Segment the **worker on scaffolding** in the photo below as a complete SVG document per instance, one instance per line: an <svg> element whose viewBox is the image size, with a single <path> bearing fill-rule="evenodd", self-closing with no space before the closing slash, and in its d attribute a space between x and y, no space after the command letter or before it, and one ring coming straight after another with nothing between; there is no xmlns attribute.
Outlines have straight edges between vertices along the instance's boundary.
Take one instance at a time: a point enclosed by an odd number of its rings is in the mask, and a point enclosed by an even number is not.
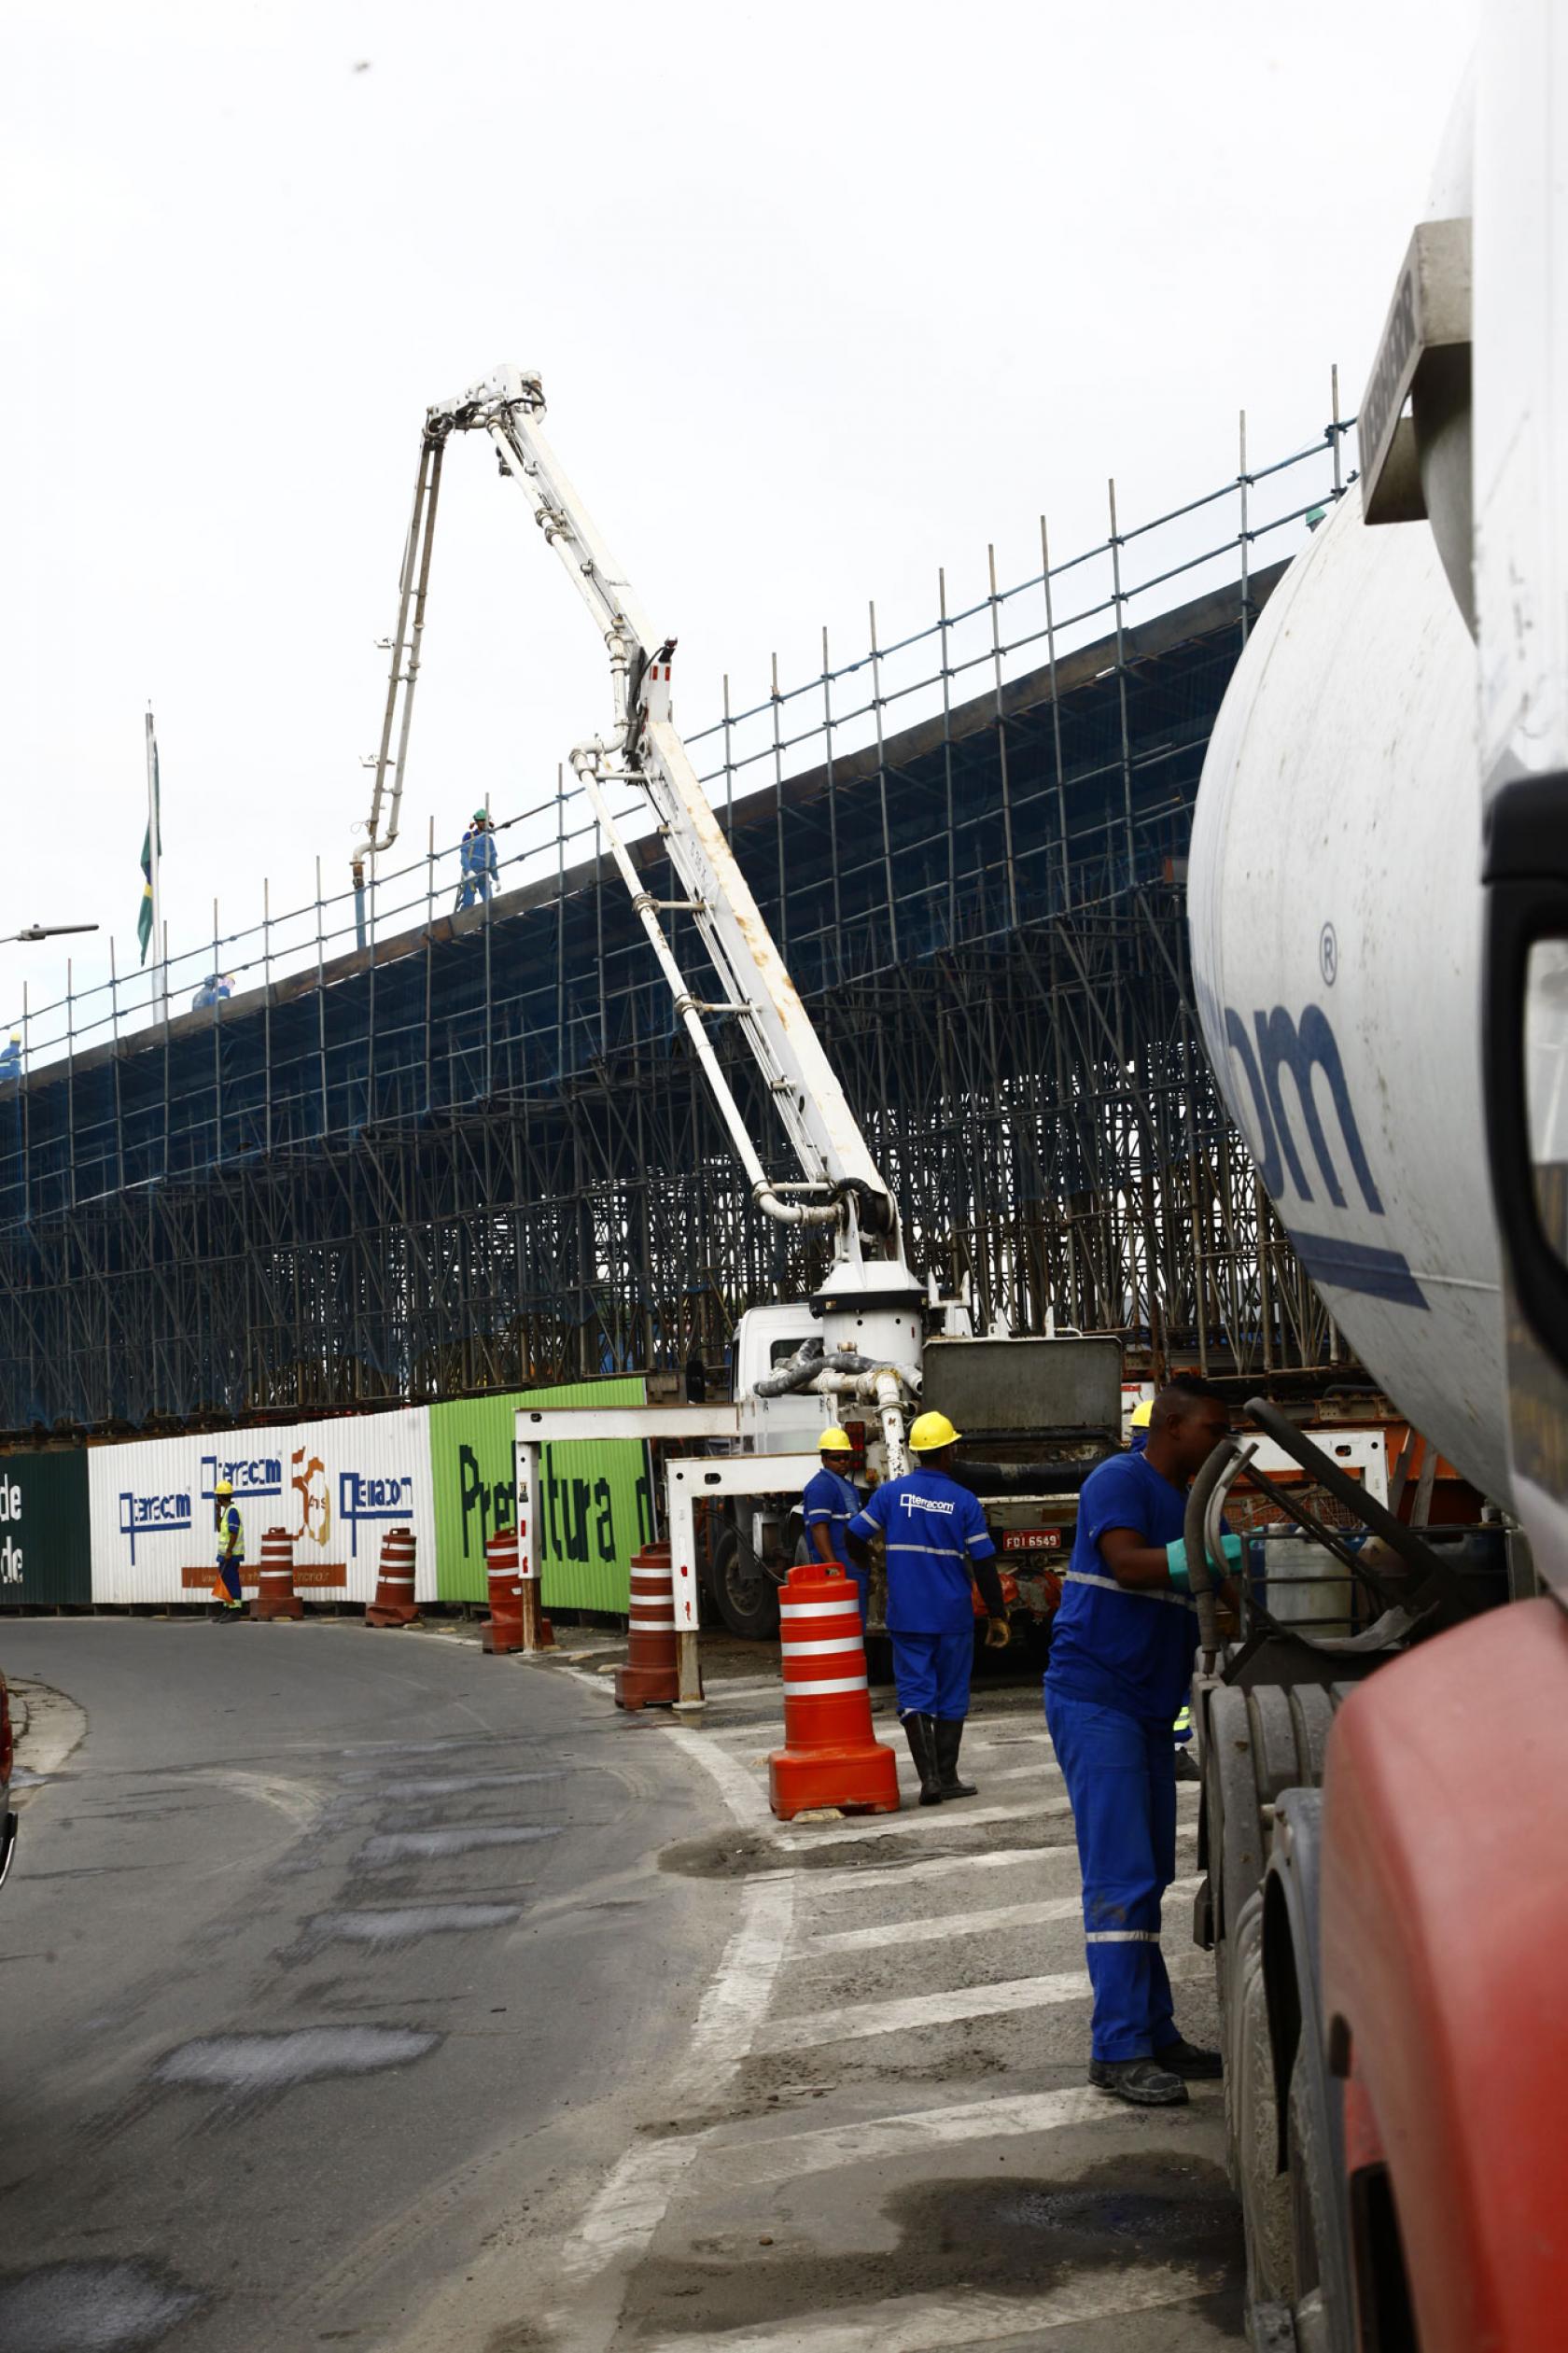
<svg viewBox="0 0 1568 2353"><path fill-rule="evenodd" d="M0 1049L0 1086L15 1084L20 1080L21 1070L21 1040L19 1033L11 1033L5 1046Z"/></svg>
<svg viewBox="0 0 1568 2353"><path fill-rule="evenodd" d="M498 860L492 823L486 807L475 809L469 825L462 837L460 859L462 878L456 903L456 912L464 912L477 902L487 902L493 893L498 871Z"/></svg>
<svg viewBox="0 0 1568 2353"><path fill-rule="evenodd" d="M235 1617L242 1609L242 1571L245 1559L245 1535L242 1517L232 1499L232 1483L226 1476L216 1482L214 1492L216 1529L217 1538L217 1567L210 1617L220 1620Z"/></svg>

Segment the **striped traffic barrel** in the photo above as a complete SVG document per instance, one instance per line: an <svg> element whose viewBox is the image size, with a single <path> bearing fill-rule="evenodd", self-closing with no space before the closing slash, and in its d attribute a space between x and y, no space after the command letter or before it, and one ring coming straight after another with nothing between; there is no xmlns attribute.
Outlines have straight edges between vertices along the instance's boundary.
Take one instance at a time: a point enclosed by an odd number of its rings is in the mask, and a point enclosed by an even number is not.
<svg viewBox="0 0 1568 2353"><path fill-rule="evenodd" d="M781 1596L780 1618L786 1745L769 1757L770 1804L783 1820L811 1809L894 1812L900 1805L895 1752L875 1738L857 1588L848 1577L826 1575L823 1565L813 1562L791 1569Z"/></svg>
<svg viewBox="0 0 1568 2353"><path fill-rule="evenodd" d="M293 1585L293 1537L283 1528L272 1528L263 1534L258 1570L258 1592L249 1608L253 1620L302 1619L304 1604L295 1595Z"/></svg>
<svg viewBox="0 0 1568 2353"><path fill-rule="evenodd" d="M375 1600L366 1609L365 1624L379 1627L400 1627L416 1621L419 1614L414 1602L415 1568L415 1536L412 1527L401 1525L389 1529L383 1540Z"/></svg>
<svg viewBox="0 0 1568 2353"><path fill-rule="evenodd" d="M522 1649L524 1641L518 1531L513 1527L497 1531L486 1539L484 1548L491 1616L482 1633L483 1648L490 1654L503 1654Z"/></svg>
<svg viewBox="0 0 1568 2353"><path fill-rule="evenodd" d="M629 1648L626 1665L618 1670L615 1680L615 1703L623 1709L636 1710L647 1705L673 1705L679 1697L670 1544L660 1542L647 1546L633 1558L630 1566Z"/></svg>

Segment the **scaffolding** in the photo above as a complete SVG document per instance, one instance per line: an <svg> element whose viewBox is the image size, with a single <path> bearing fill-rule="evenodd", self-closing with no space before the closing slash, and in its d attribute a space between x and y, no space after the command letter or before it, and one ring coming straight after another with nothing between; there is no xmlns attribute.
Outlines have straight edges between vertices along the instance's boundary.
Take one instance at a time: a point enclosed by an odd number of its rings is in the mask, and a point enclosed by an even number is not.
<svg viewBox="0 0 1568 2353"><path fill-rule="evenodd" d="M496 895L459 913L455 850L437 850L345 891L260 921L161 962L21 1014L21 1074L0 1084L0 1430L120 1430L427 1400L603 1371L719 1362L746 1305L810 1288L821 1244L756 1219L617 876L577 795L561 777L530 806L495 815L502 865ZM1118 530L1087 553L1053 565L1043 524L1039 573L1018 583L950 609L945 576L930 627L864 650L798 686L768 690L689 738L746 874L899 1199L911 1258L1020 1333L1072 1328L1120 1333L1136 1361L1263 1377L1334 1367L1340 1348L1214 1091L1199 1040L1188 969L1183 882L1192 809L1210 729L1245 634L1313 517L1346 486L1337 409L1319 439L1271 466L1236 478L1145 525ZM742 1046L719 1041L742 1102L755 1082ZM644 831L633 854L666 897L658 841ZM205 1001L175 1015L183 978Z"/></svg>

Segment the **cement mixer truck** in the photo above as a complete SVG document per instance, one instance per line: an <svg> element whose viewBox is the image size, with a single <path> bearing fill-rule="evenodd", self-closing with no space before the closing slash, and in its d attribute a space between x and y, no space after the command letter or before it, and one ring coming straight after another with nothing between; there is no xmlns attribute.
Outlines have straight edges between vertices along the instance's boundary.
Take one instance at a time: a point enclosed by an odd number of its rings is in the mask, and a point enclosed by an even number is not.
<svg viewBox="0 0 1568 2353"><path fill-rule="evenodd" d="M1285 1624L1264 1580L1245 1596L1240 1641L1225 1646L1200 1603L1204 1778L1196 1937L1213 1951L1224 2024L1229 2160L1244 2209L1252 2344L1314 2353L1527 2353L1568 2334L1568 2045L1561 1990L1568 1948L1568 20L1547 0L1494 4L1402 265L1360 412L1360 477L1274 594L1238 667L1210 748L1195 823L1189 876L1194 975L1211 1064L1271 1198L1340 1328L1398 1404L1491 1500L1486 1525L1447 1546L1364 1504L1365 1542L1325 1524L1313 1532L1365 1604L1347 1631ZM1219 1516L1251 1444L1243 1434L1211 1458L1189 1503L1189 1553L1216 1555ZM1335 1472L1298 1434L1297 1457L1332 1493ZM1279 1416L1260 1398L1253 1423L1284 1441Z"/></svg>

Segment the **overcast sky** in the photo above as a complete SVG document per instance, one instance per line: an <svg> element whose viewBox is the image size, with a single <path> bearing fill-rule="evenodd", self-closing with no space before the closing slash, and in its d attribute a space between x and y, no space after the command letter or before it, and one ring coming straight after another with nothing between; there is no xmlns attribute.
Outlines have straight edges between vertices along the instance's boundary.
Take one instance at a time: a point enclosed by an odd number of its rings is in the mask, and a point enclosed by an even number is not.
<svg viewBox="0 0 1568 2353"><path fill-rule="evenodd" d="M678 715L693 728L716 716L722 672L739 701L819 667L821 626L858 648L873 596L884 637L931 618L942 563L956 599L982 594L987 540L1006 580L1035 567L1042 510L1059 556L1102 537L1106 476L1116 475L1125 525L1232 475L1238 408L1247 408L1254 460L1309 441L1327 417L1330 362L1356 400L1470 38L1467 0L1365 0L1344 24L1296 0L931 5L926 0L536 7L400 0L8 0L0 23L0 400L11 469L4 530L0 932L30 920L98 920L133 967L145 799L141 715L154 702L164 777L164 903L174 945L259 917L265 874L275 908L345 879L385 694L384 655L425 406L511 357L543 372L554 443L659 627L679 634ZM606 718L602 650L484 444L456 443L448 462L404 827L411 847L455 838L477 799L504 814L548 789L558 759ZM0 947L0 1018L64 982L53 947ZM105 937L78 944L77 982L107 973Z"/></svg>

